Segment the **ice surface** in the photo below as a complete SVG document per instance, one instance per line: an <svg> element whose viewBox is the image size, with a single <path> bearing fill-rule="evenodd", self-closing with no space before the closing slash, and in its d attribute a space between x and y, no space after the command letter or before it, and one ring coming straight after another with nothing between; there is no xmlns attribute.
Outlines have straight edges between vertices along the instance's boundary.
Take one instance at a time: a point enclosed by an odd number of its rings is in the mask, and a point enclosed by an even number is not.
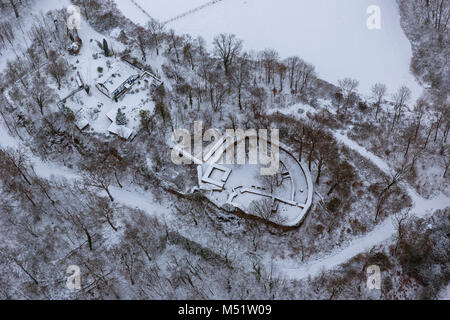
<svg viewBox="0 0 450 320"><path fill-rule="evenodd" d="M344 77L351 77L360 81L359 91L364 94L370 93L370 86L378 81L387 84L389 91L394 92L402 85L407 85L413 92L413 96L417 97L422 91L409 70L409 66L412 53L410 44L400 26L399 15L395 1L391 0L271 0L224 0L169 24L166 28L173 28L178 32L204 37L210 46L214 36L222 32L233 33L244 40L246 50L262 50L266 48L276 49L283 59L294 54L315 65L320 77L335 84ZM196 7L209 1L191 0L136 0L148 13L163 22L182 12ZM134 21L144 24L148 19L130 0L116 0L120 9ZM370 5L378 5L381 10L381 30L368 30L366 23L369 16L366 11Z"/></svg>

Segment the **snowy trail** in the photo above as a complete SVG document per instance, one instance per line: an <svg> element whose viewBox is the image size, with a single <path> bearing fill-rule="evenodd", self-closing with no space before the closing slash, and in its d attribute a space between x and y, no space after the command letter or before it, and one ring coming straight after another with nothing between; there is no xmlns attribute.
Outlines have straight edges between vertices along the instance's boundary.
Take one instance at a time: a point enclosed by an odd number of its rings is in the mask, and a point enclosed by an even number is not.
<svg viewBox="0 0 450 320"><path fill-rule="evenodd" d="M309 276L313 276L318 275L321 271L335 268L358 254L369 250L376 245L380 244L391 239L395 232L393 217L389 217L378 225L370 232L353 240L347 247L336 250L336 252L324 258L315 260L296 268L288 267L283 268L282 272L290 278L297 279L303 279ZM444 209L450 206L450 199L441 193L440 195L432 199L425 199L419 195L409 185L403 184L413 201L413 206L411 210L411 214L418 217L423 217L427 214L439 209ZM338 133L334 133L335 138L371 161L385 173L390 174L391 170L388 164L380 158L367 150L346 136Z"/></svg>
<svg viewBox="0 0 450 320"><path fill-rule="evenodd" d="M66 167L62 165L46 162L36 156L32 155L31 151L18 140L11 136L4 124L2 119L0 119L0 148L8 148L25 151L29 158L30 164L37 175L43 178L49 179L52 177L62 177L73 181L82 179L79 173L72 169ZM159 216L164 215L168 217L167 213L169 212L171 206L162 204L156 201L151 193L147 192L143 192L139 193L135 191L131 190L129 186L125 186L123 189L116 187L111 187L111 192L116 202L126 206L139 209L150 214Z"/></svg>
<svg viewBox="0 0 450 320"><path fill-rule="evenodd" d="M285 266L280 266L280 272L290 278L297 279L303 279L308 277L317 275L323 270L327 270L335 268L358 254L369 250L374 246L389 240L395 234L395 230L392 217L389 217L379 224L370 232L353 240L349 245L344 248L337 249L334 253L323 258L314 260L299 267ZM112 188L112 193L117 202L127 206L136 207L150 214L163 215L167 216L166 214L169 208L156 202L153 197L147 194L140 194L126 189ZM449 198L442 194L433 199L424 199L419 195L410 187L406 185L405 186L413 201L413 206L410 213L416 216L422 217L438 209L443 209L449 206L450 202ZM43 177L49 178L53 175L59 176L63 176L69 179L75 180L80 178L79 174L68 168L62 166L44 162L35 156L31 156L30 159L37 174ZM370 160L384 172L388 174L392 171L388 164L350 139L345 135L335 133L335 137L341 142ZM0 146L18 149L25 147L19 141L10 136L7 129L0 120Z"/></svg>

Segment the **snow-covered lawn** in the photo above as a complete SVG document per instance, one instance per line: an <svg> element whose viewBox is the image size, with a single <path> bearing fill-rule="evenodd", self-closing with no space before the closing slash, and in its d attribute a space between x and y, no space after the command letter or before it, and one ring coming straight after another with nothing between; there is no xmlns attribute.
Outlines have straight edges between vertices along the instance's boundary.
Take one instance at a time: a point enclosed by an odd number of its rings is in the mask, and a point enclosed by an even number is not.
<svg viewBox="0 0 450 320"><path fill-rule="evenodd" d="M214 36L222 32L233 33L245 41L245 49L250 50L276 49L283 58L293 55L297 55L315 65L320 77L333 83L347 76L360 80L360 93L368 93L372 84L376 82L386 83L390 92L394 92L400 85L406 85L412 89L416 98L422 90L408 70L412 53L410 44L401 28L395 0L278 0L224 0L166 25L180 33L186 33L196 36L203 36L210 46ZM134 0L154 18L164 21L207 2L206 0ZM144 25L149 18L129 0L115 0L123 13L134 21ZM370 5L378 5L381 9L381 30L369 30L365 24L369 15L365 12Z"/></svg>

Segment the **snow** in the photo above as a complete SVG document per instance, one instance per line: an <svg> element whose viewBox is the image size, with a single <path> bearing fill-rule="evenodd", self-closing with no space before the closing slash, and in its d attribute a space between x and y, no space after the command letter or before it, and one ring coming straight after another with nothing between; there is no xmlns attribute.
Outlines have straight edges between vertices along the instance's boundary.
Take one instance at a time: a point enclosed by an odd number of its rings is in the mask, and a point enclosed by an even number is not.
<svg viewBox="0 0 450 320"><path fill-rule="evenodd" d="M106 115L106 116L110 121L114 122L116 121L116 117L118 110L117 108L112 108Z"/></svg>
<svg viewBox="0 0 450 320"><path fill-rule="evenodd" d="M390 174L391 172L390 166L383 160L377 156L373 154L363 147L354 141L350 139L345 135L335 132L334 135L338 142L340 142L347 146L356 151L364 157L368 159L372 162L380 169L387 174Z"/></svg>
<svg viewBox="0 0 450 320"><path fill-rule="evenodd" d="M422 90L409 71L409 64L412 56L411 45L401 29L399 16L395 0L280 0L276 2L272 0L224 0L166 25L178 32L204 37L210 46L214 37L221 32L233 33L244 40L245 50L262 50L266 48L276 49L283 58L293 55L297 55L316 66L320 77L335 84L344 77L351 77L360 81L360 93L369 94L371 85L377 82L387 83L389 91L393 92L403 85L410 87L416 99ZM154 18L165 21L182 12L197 7L203 1L195 0L134 0ZM141 12L135 13L140 10L129 0L116 0L118 6L126 16L143 25L149 18ZM370 5L378 5L381 10L381 30L368 30L366 23L369 16L366 11Z"/></svg>
<svg viewBox="0 0 450 320"><path fill-rule="evenodd" d="M181 32L187 32L204 36L211 44L212 37L219 32L233 32L245 40L247 49L277 48L283 56L296 54L315 64L323 78L334 82L345 75L354 77L361 81L362 91L376 81L386 82L393 92L400 84L406 83L414 90L413 78L408 71L410 53L409 44L404 43L405 38L399 26L397 13L387 10L395 7L394 1L384 0L372 0L370 4L381 4L383 17L386 12L382 31L359 30L353 26L359 22L365 28L365 9L369 2L365 0L347 0L348 6L342 9L335 0L319 0L315 2L280 0L276 5L273 1L263 0L225 0L218 4L174 22L170 26ZM333 254L323 258L314 260L299 267L284 265L282 270L290 277L300 279L318 274L322 270L336 267L359 253L370 250L373 246L390 240L395 231L392 219L388 218L368 233L353 240L348 246L336 250ZM122 189L113 187L111 193L119 203L142 209L150 214L169 215L167 208L159 204L151 194L127 188ZM161 0L136 0L158 19L165 20L205 3L207 0L171 0L171 7ZM95 78L97 64L104 63L106 59L93 61L91 57L95 47L95 43L89 43L88 38L102 39L88 25L84 24L80 33L84 41L81 55L71 59L80 60L79 69L91 85L99 78ZM412 214L422 217L435 210L449 207L450 199L442 194L431 200L424 199L409 186L405 186L413 201ZM85 96L83 92L79 94L89 109L100 103L99 117L94 120L93 130L103 132L110 123L106 116L112 102L92 87L91 96ZM61 176L71 179L78 179L79 175L72 170L61 166L45 162L35 157L30 157L34 168L38 174L44 177ZM370 160L384 172L388 174L393 172L387 163L350 139L344 134L334 133L338 140ZM129 106L127 116L131 117L141 108L146 95L140 87L142 93L128 96L120 102ZM0 147L24 148L21 142L11 137L0 117ZM137 8L128 0L117 0L120 9L130 17ZM50 0L40 0L38 6L44 10L55 8L55 2ZM442 294L442 299L449 299L450 295L449 285ZM60 8L71 3L67 0L57 2ZM143 15L133 21L144 21L149 18ZM251 13L252 27L245 26L248 20ZM354 12L361 12L362 17L354 17ZM136 117L131 120L131 126L138 121ZM290 45L291 39L300 39ZM0 61L0 69L6 60ZM269 21L279 21L275 25Z"/></svg>
<svg viewBox="0 0 450 320"><path fill-rule="evenodd" d="M82 91L66 101L66 106L72 109L77 115L89 121L90 126L90 130L105 134L109 132L119 132L116 127L111 127L111 121L115 122L115 116L118 108L121 108L129 121L127 125L128 129L123 130L123 137L129 137L139 124L140 120L139 114L140 110L144 110L152 112L154 108L154 102L149 100L148 94L149 80L143 79L136 82L133 87L116 102L107 97L96 88L95 84L100 83L105 83L112 91L131 75L137 75L141 72L117 58L104 56L103 52L98 46L95 40L100 41L106 37L98 33L87 23L82 19L81 28L78 33L83 41L83 45L79 54L75 56L67 56L68 61L76 67L77 72L79 72L84 82L89 85L91 90L89 95ZM124 46L113 39L107 38L108 44L111 49L115 51L123 50ZM79 83L75 80L70 84L71 88L67 88L68 92L79 87ZM149 63L153 65L153 57L149 57ZM114 112L111 117L109 121L107 113ZM104 72L98 72L98 67L102 68ZM95 54L96 58L92 58Z"/></svg>
<svg viewBox="0 0 450 320"><path fill-rule="evenodd" d="M31 27L35 21L33 20L39 17L41 13L45 13L50 10L55 9L61 9L70 5L70 0L40 0L34 2L31 6L25 13L30 16L26 19L22 19L15 23L13 27L13 31L15 35L15 38L13 42L13 48L9 47L5 50L1 52L0 66L0 70L3 70L9 60L14 60L20 53L25 51L31 44L28 37L28 33Z"/></svg>
<svg viewBox="0 0 450 320"><path fill-rule="evenodd" d="M76 126L77 126L79 130L83 130L85 128L89 125L89 121L88 120L83 118L76 122Z"/></svg>
<svg viewBox="0 0 450 320"><path fill-rule="evenodd" d="M439 300L450 300L450 284L448 284L442 291L439 297Z"/></svg>
<svg viewBox="0 0 450 320"><path fill-rule="evenodd" d="M144 9L148 13L154 18L161 21L165 21L180 14L182 14L194 8L202 5L209 1L205 0L172 0L158 1L161 2L155 5L155 1L139 1L139 0L135 2ZM116 0L117 5L120 11L127 12L128 17L134 21L141 22L141 24L146 24L142 22L148 20L148 16L143 13L138 7L134 5L129 5L133 2L130 0ZM162 3L165 5L160 5Z"/></svg>
<svg viewBox="0 0 450 320"><path fill-rule="evenodd" d="M206 154L208 162L198 167L199 181L199 187L204 190L216 190L207 196L219 206L230 204L241 209L245 212L249 212L254 201L259 201L263 199L272 199L277 206L275 218L280 218L277 223L287 226L299 225L306 215L312 203L313 186L310 174L303 165L297 162L294 157L288 152L288 148L279 143L279 173L287 172L290 176L283 179L280 185L274 186L270 193L267 183L261 179L261 164L244 164L232 165L228 164L218 165L223 163L225 158L224 150L235 147L235 143L229 144L223 136ZM178 150L192 160L197 160L182 150ZM203 164L198 159L197 164Z"/></svg>
<svg viewBox="0 0 450 320"><path fill-rule="evenodd" d="M18 144L18 141L10 135L7 128L2 120L0 120L0 137L1 135L0 143L0 147L5 148L17 148Z"/></svg>
<svg viewBox="0 0 450 320"><path fill-rule="evenodd" d="M295 267L286 265L280 267L288 277L298 279L303 279L309 276L313 276L317 275L323 270L327 270L332 269L347 261L358 254L365 252L377 245L390 240L395 233L395 223L392 217L389 217L376 227L370 232L353 240L348 247L337 249L334 253L323 258L314 260L299 267ZM419 195L410 187L406 186L407 191L413 201L413 206L411 209L411 214L417 217L423 217L431 213L436 210L444 209L450 206L450 198L442 194L432 199L425 199ZM356 143L344 135L335 132L335 137L341 142L370 160L388 175L391 171L390 166L381 159Z"/></svg>
<svg viewBox="0 0 450 320"><path fill-rule="evenodd" d="M132 75L136 75L140 72L137 71L129 65L121 61L117 61L111 66L111 70L104 75L100 78L101 83L112 93L126 80Z"/></svg>
<svg viewBox="0 0 450 320"><path fill-rule="evenodd" d="M133 130L127 127L118 125L113 122L108 129L108 131L112 133L117 135L126 140L132 135L133 131Z"/></svg>

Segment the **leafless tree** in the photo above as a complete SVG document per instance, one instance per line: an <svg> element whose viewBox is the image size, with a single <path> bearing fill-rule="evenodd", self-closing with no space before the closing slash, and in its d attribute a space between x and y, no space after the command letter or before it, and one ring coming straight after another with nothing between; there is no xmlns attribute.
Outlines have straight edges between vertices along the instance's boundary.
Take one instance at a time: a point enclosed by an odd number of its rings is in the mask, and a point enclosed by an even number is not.
<svg viewBox="0 0 450 320"><path fill-rule="evenodd" d="M233 85L237 88L238 94L238 104L240 109L242 110L242 90L249 86L250 80L250 68L249 57L247 53L243 53L242 57L239 57L237 62L236 62L232 72L231 78Z"/></svg>
<svg viewBox="0 0 450 320"><path fill-rule="evenodd" d="M277 174L271 175L262 175L258 176L260 181L261 182L263 187L267 189L268 188L268 193L273 193L277 187L281 186L283 179L280 172L275 173Z"/></svg>
<svg viewBox="0 0 450 320"><path fill-rule="evenodd" d="M234 34L220 34L214 38L213 45L214 43L214 52L222 61L224 68L225 75L228 76L230 67L236 58L239 54L242 48L242 40L238 39Z"/></svg>
<svg viewBox="0 0 450 320"><path fill-rule="evenodd" d="M330 162L329 168L332 178L331 182L331 186L327 194L329 195L339 186L343 194L348 194L351 184L356 178L357 176L354 169L352 165L346 161L341 162L337 160Z"/></svg>
<svg viewBox="0 0 450 320"><path fill-rule="evenodd" d="M276 64L279 58L279 53L272 49L265 49L261 54L261 60L263 64L265 71L265 73L266 83L269 84L273 82L273 73L275 72Z"/></svg>
<svg viewBox="0 0 450 320"><path fill-rule="evenodd" d="M395 112L392 123L391 127L391 131L392 130L395 124L399 121L401 116L402 110L406 105L406 104L411 98L411 91L408 87L404 86L403 86L399 88L397 92L393 94L394 106L394 112Z"/></svg>
<svg viewBox="0 0 450 320"><path fill-rule="evenodd" d="M180 63L180 55L183 45L183 38L177 35L173 29L171 29L168 34L167 37L168 48L167 52L170 54L175 53L175 55L177 63Z"/></svg>
<svg viewBox="0 0 450 320"><path fill-rule="evenodd" d="M323 132L325 133L320 134L321 138L319 139L317 149L316 147L317 170L316 184L320 184L320 179L324 163L327 163L339 157L339 150L335 140L331 134Z"/></svg>
<svg viewBox="0 0 450 320"><path fill-rule="evenodd" d="M292 56L294 57L288 57L288 58L284 60L284 62L288 69L288 74L290 89L293 90L294 88L294 77L297 72L300 65L303 61L298 57L296 56Z"/></svg>
<svg viewBox="0 0 450 320"><path fill-rule="evenodd" d="M300 85L300 92L302 93L310 87L314 79L316 78L315 67L312 65L303 61L299 64L299 65L295 82L295 92L297 92L299 83Z"/></svg>
<svg viewBox="0 0 450 320"><path fill-rule="evenodd" d="M58 87L58 90L62 89L61 88L61 84L63 77L67 74L68 70L68 68L67 61L56 53L56 51L51 50L49 53L49 63L47 66L47 71L50 76L54 78L57 83Z"/></svg>
<svg viewBox="0 0 450 320"><path fill-rule="evenodd" d="M150 39L152 47L156 49L157 56L158 54L159 56L159 50L161 46L162 42L164 38L164 25L162 24L158 21L154 19L151 19L146 25L146 29L150 34Z"/></svg>
<svg viewBox="0 0 450 320"><path fill-rule="evenodd" d="M385 84L380 83L376 83L371 87L372 97L374 99L376 108L375 119L377 119L377 118L381 104L387 92L387 88Z"/></svg>
<svg viewBox="0 0 450 320"><path fill-rule="evenodd" d="M405 179L410 172L413 165L413 161L408 161L406 160L402 162L400 167L396 169L394 173L384 180L383 186L378 196L376 209L375 220L376 222L383 209L383 205L394 189L399 183Z"/></svg>
<svg viewBox="0 0 450 320"><path fill-rule="evenodd" d="M351 100L352 96L355 92L356 88L358 87L359 83L357 80L349 78L345 78L341 80L338 80L338 85L341 90L344 97L344 116L345 116L348 106L348 105ZM339 106L338 108L338 113L339 111Z"/></svg>
<svg viewBox="0 0 450 320"><path fill-rule="evenodd" d="M146 31L147 30L140 26L137 26L133 31L131 34L132 39L133 43L140 51L142 55L142 59L146 62L146 51L150 44L150 40Z"/></svg>
<svg viewBox="0 0 450 320"><path fill-rule="evenodd" d="M39 109L41 115L44 115L44 109L51 103L55 102L57 97L53 89L49 87L43 78L35 77L34 76L32 84L28 91L30 96Z"/></svg>
<svg viewBox="0 0 450 320"><path fill-rule="evenodd" d="M110 192L110 188L114 182L114 178L112 170L107 166L100 164L94 165L94 163L87 166L85 166L82 176L83 176L83 181L86 186L98 188L104 190L107 194L112 203L114 200Z"/></svg>
<svg viewBox="0 0 450 320"><path fill-rule="evenodd" d="M16 1L17 0L9 0L9 2L12 7L15 14L16 18L19 18L20 17L17 6Z"/></svg>
<svg viewBox="0 0 450 320"><path fill-rule="evenodd" d="M279 85L280 89L279 92L282 92L283 90L283 84L287 69L286 65L285 65L282 63L277 63L275 69L276 67L276 73L278 74L279 78Z"/></svg>
<svg viewBox="0 0 450 320"><path fill-rule="evenodd" d="M48 47L49 47L48 43L49 35L43 23L41 22L37 22L31 27L30 34L31 39L34 39L39 47L41 48L45 55L48 60Z"/></svg>

